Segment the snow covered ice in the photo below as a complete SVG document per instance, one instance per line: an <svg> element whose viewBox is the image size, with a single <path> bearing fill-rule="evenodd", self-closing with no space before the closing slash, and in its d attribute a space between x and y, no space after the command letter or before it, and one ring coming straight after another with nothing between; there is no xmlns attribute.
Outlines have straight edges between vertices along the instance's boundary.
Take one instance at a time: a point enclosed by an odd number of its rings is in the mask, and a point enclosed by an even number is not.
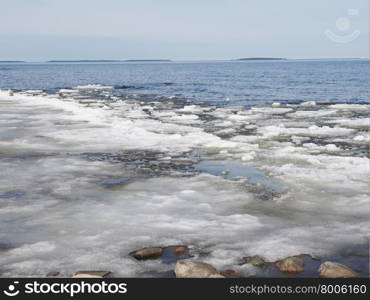
<svg viewBox="0 0 370 300"><path fill-rule="evenodd" d="M248 108L240 107L218 107L202 103L178 104L170 99L166 101L127 99L112 96L101 100L112 88L99 85L86 85L49 94L37 90L20 92L0 91L0 276L43 276L51 270L57 270L67 277L79 269L109 270L118 276L140 276L167 271L172 267L157 260L138 262L128 255L132 251L143 247L177 245L189 245L193 255L221 269L236 268L244 275L254 275L256 269L236 267L241 257L259 255L269 261L303 253L318 257L340 256L347 248L360 245L357 255L363 255L361 247L368 247L369 219L369 104L321 104L317 102L304 102L300 104L277 104Z"/></svg>

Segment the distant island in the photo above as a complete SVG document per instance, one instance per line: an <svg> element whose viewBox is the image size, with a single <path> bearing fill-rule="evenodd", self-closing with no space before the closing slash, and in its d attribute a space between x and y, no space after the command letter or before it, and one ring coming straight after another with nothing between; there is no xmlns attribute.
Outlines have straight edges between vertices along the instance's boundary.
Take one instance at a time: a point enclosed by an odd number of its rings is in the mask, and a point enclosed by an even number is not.
<svg viewBox="0 0 370 300"><path fill-rule="evenodd" d="M51 63L61 63L78 62L88 63L95 62L122 62L119 60L50 60L46 62Z"/></svg>
<svg viewBox="0 0 370 300"><path fill-rule="evenodd" d="M169 59L145 59L141 60L140 59L136 60L125 60L125 62L171 62L171 60Z"/></svg>
<svg viewBox="0 0 370 300"><path fill-rule="evenodd" d="M0 63L23 63L26 61L12 61L14 60L9 61L3 60L5 61L0 61Z"/></svg>
<svg viewBox="0 0 370 300"><path fill-rule="evenodd" d="M236 60L241 61L248 61L253 60L251 61L260 60L286 60L286 58L282 58L266 57L253 57L249 58L240 58Z"/></svg>
<svg viewBox="0 0 370 300"><path fill-rule="evenodd" d="M142 60L136 59L138 60L50 60L46 62L49 63L102 63L121 62L169 62L172 60L166 59L146 59Z"/></svg>

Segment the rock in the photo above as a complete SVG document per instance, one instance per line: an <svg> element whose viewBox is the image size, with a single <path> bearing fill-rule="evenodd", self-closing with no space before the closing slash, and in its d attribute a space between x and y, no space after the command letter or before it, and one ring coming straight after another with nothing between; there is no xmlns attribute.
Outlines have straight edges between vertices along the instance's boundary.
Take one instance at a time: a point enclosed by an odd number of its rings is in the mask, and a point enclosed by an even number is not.
<svg viewBox="0 0 370 300"><path fill-rule="evenodd" d="M209 278L224 278L226 277L218 273L217 274L213 274L208 277Z"/></svg>
<svg viewBox="0 0 370 300"><path fill-rule="evenodd" d="M52 271L48 273L47 273L46 277L55 277L59 275L61 273L56 271Z"/></svg>
<svg viewBox="0 0 370 300"><path fill-rule="evenodd" d="M221 273L222 276L227 277L236 277L237 274L236 271L235 271L231 269L225 269L227 270L223 270Z"/></svg>
<svg viewBox="0 0 370 300"><path fill-rule="evenodd" d="M163 249L159 247L153 247L151 248L145 248L131 252L130 254L135 258L138 260L142 260L153 259L159 258L162 254L163 253Z"/></svg>
<svg viewBox="0 0 370 300"><path fill-rule="evenodd" d="M216 269L212 266L208 264L200 262L180 261L176 263L175 270L174 270L177 278L220 278L221 274L218 273Z"/></svg>
<svg viewBox="0 0 370 300"><path fill-rule="evenodd" d="M262 267L265 263L265 262L260 256L256 255L248 258L248 263L252 264L253 265L258 267Z"/></svg>
<svg viewBox="0 0 370 300"><path fill-rule="evenodd" d="M103 278L103 277L95 275L83 273L79 273L81 274L76 274L71 277L73 278Z"/></svg>
<svg viewBox="0 0 370 300"><path fill-rule="evenodd" d="M299 273L303 271L304 269L304 262L302 258L296 256L292 256L278 261L275 264L275 265L281 272L288 273Z"/></svg>
<svg viewBox="0 0 370 300"><path fill-rule="evenodd" d="M184 255L187 248L186 246L175 246L174 251L174 255L176 256L180 256Z"/></svg>
<svg viewBox="0 0 370 300"><path fill-rule="evenodd" d="M354 271L348 267L342 264L334 262L327 261L323 263L319 266L318 272L320 277L325 278L348 278L359 277L359 275Z"/></svg>
<svg viewBox="0 0 370 300"><path fill-rule="evenodd" d="M112 273L108 271L79 271L75 273L72 278L103 278L107 277Z"/></svg>
<svg viewBox="0 0 370 300"><path fill-rule="evenodd" d="M187 246L183 245L173 245L171 246L163 247L162 250L162 254L160 258L161 262L168 264L175 263L180 260L190 258L189 248Z"/></svg>

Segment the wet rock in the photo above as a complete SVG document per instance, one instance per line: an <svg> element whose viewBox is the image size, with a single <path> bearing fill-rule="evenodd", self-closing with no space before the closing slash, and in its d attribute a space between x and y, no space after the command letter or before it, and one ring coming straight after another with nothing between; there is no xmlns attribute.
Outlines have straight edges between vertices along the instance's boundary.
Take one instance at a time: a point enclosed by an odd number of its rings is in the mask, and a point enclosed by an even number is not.
<svg viewBox="0 0 370 300"><path fill-rule="evenodd" d="M163 249L160 247L153 247L149 248L145 248L134 251L130 253L135 259L140 260L155 259L159 258L162 254L163 253Z"/></svg>
<svg viewBox="0 0 370 300"><path fill-rule="evenodd" d="M175 246L171 246L163 247L162 249L163 251L161 256L160 259L163 263L170 264L175 263L180 260L186 259L191 257L188 247L183 245L173 245Z"/></svg>
<svg viewBox="0 0 370 300"><path fill-rule="evenodd" d="M265 263L265 262L260 256L256 255L248 258L248 263L252 264L253 265L258 267L262 267Z"/></svg>
<svg viewBox="0 0 370 300"><path fill-rule="evenodd" d="M187 248L186 246L176 246L175 245L174 250L173 252L175 256L180 256L184 255L185 252Z"/></svg>
<svg viewBox="0 0 370 300"><path fill-rule="evenodd" d="M299 273L303 271L304 269L304 262L302 258L296 256L292 256L278 261L275 264L275 265L281 272L286 273Z"/></svg>
<svg viewBox="0 0 370 300"><path fill-rule="evenodd" d="M57 271L50 271L52 272L48 272L46 276L47 277L56 277L61 273Z"/></svg>
<svg viewBox="0 0 370 300"><path fill-rule="evenodd" d="M116 85L115 84L114 89L128 89L135 88L135 86L125 85Z"/></svg>
<svg viewBox="0 0 370 300"><path fill-rule="evenodd" d="M106 271L77 271L73 276L73 278L104 278L108 277L111 273L112 272Z"/></svg>
<svg viewBox="0 0 370 300"><path fill-rule="evenodd" d="M321 264L318 270L319 276L323 278L346 278L359 277L357 273L348 267L342 264L328 261Z"/></svg>
<svg viewBox="0 0 370 300"><path fill-rule="evenodd" d="M220 274L217 271L214 267L208 264L200 262L181 261L176 263L175 270L175 274L177 278L216 278L225 277Z"/></svg>
<svg viewBox="0 0 370 300"><path fill-rule="evenodd" d="M215 274L213 274L207 277L208 278L224 278L226 277L221 274L217 273Z"/></svg>
<svg viewBox="0 0 370 300"><path fill-rule="evenodd" d="M236 277L237 275L236 271L235 271L231 269L225 269L227 270L223 270L220 274L225 277Z"/></svg>

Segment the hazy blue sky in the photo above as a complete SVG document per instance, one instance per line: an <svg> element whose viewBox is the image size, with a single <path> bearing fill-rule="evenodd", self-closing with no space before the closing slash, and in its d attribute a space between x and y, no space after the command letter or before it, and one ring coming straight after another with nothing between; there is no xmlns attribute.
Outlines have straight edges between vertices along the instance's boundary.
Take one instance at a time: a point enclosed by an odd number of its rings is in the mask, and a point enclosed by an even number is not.
<svg viewBox="0 0 370 300"><path fill-rule="evenodd" d="M181 1L167 0L0 0L0 60L95 59L140 59L159 58L182 59L221 59L256 56L267 56L301 58L336 57L369 57L369 0L185 0ZM352 41L345 43L337 43L328 38L325 33L329 28L333 34L349 39L358 30L362 33Z"/></svg>

